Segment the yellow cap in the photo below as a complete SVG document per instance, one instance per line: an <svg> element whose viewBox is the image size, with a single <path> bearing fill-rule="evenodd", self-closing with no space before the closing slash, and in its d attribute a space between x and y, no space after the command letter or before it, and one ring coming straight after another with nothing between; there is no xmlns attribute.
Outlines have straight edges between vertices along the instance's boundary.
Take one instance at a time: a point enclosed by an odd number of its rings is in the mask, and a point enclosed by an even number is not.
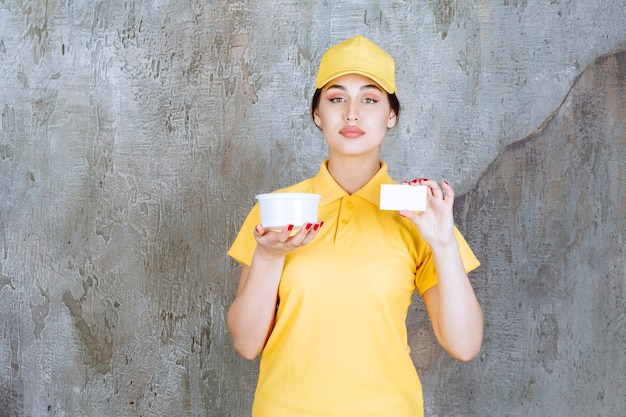
<svg viewBox="0 0 626 417"><path fill-rule="evenodd" d="M315 88L321 88L330 81L345 74L356 73L370 78L375 81L392 95L396 91L395 82L395 66L394 59L386 52L374 43L362 36L357 36L332 46L324 53L318 70Z"/></svg>

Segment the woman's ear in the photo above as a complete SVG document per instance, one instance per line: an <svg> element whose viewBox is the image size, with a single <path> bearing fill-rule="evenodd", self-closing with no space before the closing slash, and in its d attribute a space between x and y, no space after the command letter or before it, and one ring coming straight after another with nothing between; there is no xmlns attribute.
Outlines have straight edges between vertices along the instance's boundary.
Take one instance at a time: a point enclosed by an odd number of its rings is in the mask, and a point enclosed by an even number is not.
<svg viewBox="0 0 626 417"><path fill-rule="evenodd" d="M397 116L395 112L394 110L390 111L390 114L388 119L387 128L390 129L395 126L395 125L397 121Z"/></svg>
<svg viewBox="0 0 626 417"><path fill-rule="evenodd" d="M318 109L315 109L313 112L313 116L314 122L320 129L322 124L321 119L319 115Z"/></svg>

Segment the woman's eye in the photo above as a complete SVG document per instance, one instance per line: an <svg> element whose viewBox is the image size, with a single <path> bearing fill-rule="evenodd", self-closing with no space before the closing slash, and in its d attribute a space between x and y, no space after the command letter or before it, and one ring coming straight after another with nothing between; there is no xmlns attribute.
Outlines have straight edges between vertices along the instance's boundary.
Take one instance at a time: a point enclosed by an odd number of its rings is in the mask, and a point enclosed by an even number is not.
<svg viewBox="0 0 626 417"><path fill-rule="evenodd" d="M333 97L335 98L330 98L329 101L333 103L340 103L346 101L341 97Z"/></svg>
<svg viewBox="0 0 626 417"><path fill-rule="evenodd" d="M369 98L363 98L363 103L372 104L377 102L377 100L372 98L367 97Z"/></svg>

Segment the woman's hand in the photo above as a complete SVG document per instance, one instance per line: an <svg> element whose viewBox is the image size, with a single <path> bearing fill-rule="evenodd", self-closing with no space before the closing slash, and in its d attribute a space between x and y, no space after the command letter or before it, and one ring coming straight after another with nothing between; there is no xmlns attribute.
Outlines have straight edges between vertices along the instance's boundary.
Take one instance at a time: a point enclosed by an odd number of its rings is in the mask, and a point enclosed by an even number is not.
<svg viewBox="0 0 626 417"><path fill-rule="evenodd" d="M288 225L280 231L275 231L270 229L266 229L260 224L255 227L254 234L257 243L257 247L256 251L259 252L259 256L266 256L270 258L280 258L285 256L292 251L309 243L317 234L323 224L323 221L315 223L307 223L301 227L297 233L293 234L294 226Z"/></svg>
<svg viewBox="0 0 626 417"><path fill-rule="evenodd" d="M261 352L273 328L278 298L278 290L283 270L286 255L292 251L309 243L318 234L323 222L307 223L295 234L293 225L289 225L280 231L266 229L261 225L257 225L254 230L254 235L257 242L257 246L250 265L243 265L237 294L228 312L227 322L236 351L243 357L247 359L253 359Z"/></svg>
<svg viewBox="0 0 626 417"><path fill-rule="evenodd" d="M403 210L398 213L411 220L419 229L424 239L428 242L431 247L440 246L445 246L454 241L454 227L453 212L454 192L451 186L445 180L441 185L435 181L426 179L416 179L410 182L402 182L411 186L422 185L427 187L427 206L425 212L416 212Z"/></svg>
<svg viewBox="0 0 626 417"><path fill-rule="evenodd" d="M419 229L423 237L432 248L438 280L438 284L426 291L423 297L437 339L443 348L454 358L464 361L470 361L479 351L482 343L483 325L482 311L465 271L457 242L454 233L453 208L454 192L445 180L441 186L435 181L422 179L411 181L411 185L424 185L428 187L426 208L425 212L400 211L400 214L412 220Z"/></svg>

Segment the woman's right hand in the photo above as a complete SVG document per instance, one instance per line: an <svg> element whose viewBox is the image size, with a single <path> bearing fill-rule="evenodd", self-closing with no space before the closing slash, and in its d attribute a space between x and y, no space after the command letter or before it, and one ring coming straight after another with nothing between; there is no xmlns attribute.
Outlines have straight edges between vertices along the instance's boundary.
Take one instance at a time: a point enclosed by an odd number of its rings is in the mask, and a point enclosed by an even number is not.
<svg viewBox="0 0 626 417"><path fill-rule="evenodd" d="M258 255L270 258L278 258L283 257L294 250L309 243L319 232L324 222L322 221L315 223L307 223L300 228L297 232L293 235L294 225L288 225L280 231L276 231L264 228L260 223L254 228L254 235L257 242L257 249Z"/></svg>
<svg viewBox="0 0 626 417"><path fill-rule="evenodd" d="M229 310L227 321L236 351L243 357L247 359L253 359L261 352L273 328L274 321L278 299L278 289L281 279L286 255L292 251L307 244L318 234L323 222L308 223L295 233L293 226L288 226L279 232L257 225L254 230L254 235L257 242L257 246L250 265L243 265L237 294Z"/></svg>

